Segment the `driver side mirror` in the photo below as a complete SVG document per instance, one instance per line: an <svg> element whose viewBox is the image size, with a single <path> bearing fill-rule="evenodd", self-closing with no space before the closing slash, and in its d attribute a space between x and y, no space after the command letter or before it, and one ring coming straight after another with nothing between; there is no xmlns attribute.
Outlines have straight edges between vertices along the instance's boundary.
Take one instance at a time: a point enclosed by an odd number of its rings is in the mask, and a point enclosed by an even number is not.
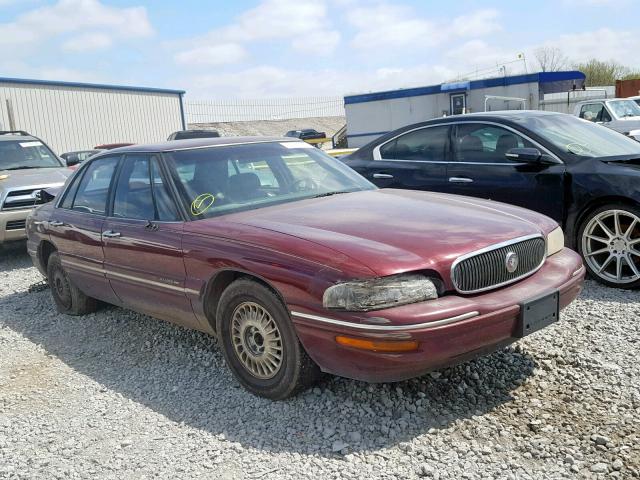
<svg viewBox="0 0 640 480"><path fill-rule="evenodd" d="M542 155L540 151L536 148L512 148L505 153L505 157L510 160L527 162L530 163L538 163L542 160Z"/></svg>
<svg viewBox="0 0 640 480"><path fill-rule="evenodd" d="M72 155L68 155L65 159L67 168L68 167L78 165L80 162L79 156L76 154L70 154Z"/></svg>

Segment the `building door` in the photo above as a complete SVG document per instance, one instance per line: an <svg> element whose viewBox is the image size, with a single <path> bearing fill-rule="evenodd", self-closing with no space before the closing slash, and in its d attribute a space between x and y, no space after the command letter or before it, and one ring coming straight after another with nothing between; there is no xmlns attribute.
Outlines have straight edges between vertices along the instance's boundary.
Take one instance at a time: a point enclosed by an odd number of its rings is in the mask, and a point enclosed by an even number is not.
<svg viewBox="0 0 640 480"><path fill-rule="evenodd" d="M452 115L461 114L466 113L466 94L462 93L463 94L452 94L450 97L450 110Z"/></svg>

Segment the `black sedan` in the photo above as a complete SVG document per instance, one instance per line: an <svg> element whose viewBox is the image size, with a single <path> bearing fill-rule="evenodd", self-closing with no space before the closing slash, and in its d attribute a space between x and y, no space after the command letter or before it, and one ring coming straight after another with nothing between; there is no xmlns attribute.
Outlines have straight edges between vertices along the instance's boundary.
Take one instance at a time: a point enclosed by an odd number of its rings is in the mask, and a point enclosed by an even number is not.
<svg viewBox="0 0 640 480"><path fill-rule="evenodd" d="M564 114L536 111L506 111L453 116L407 126L386 134L344 158L344 162L381 187L437 191L490 199L523 206L550 216L563 226L567 245L579 251L593 277L607 285L628 288L640 287L640 143L604 127Z"/></svg>

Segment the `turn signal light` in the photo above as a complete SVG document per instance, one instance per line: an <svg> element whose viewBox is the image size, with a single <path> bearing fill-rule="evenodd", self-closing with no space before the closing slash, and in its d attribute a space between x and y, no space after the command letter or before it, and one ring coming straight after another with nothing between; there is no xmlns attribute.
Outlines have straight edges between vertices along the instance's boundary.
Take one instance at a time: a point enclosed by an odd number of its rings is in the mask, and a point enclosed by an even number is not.
<svg viewBox="0 0 640 480"><path fill-rule="evenodd" d="M370 340L341 336L336 336L336 342L341 345L363 350L378 352L385 352L389 353L406 352L417 350L419 343L413 340L401 341L382 341Z"/></svg>

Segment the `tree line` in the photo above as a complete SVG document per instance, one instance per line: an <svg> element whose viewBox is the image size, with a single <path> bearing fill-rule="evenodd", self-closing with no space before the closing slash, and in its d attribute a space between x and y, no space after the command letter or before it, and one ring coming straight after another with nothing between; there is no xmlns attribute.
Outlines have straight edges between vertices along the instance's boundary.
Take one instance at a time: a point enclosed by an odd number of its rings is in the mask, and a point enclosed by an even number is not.
<svg viewBox="0 0 640 480"><path fill-rule="evenodd" d="M572 62L558 47L542 47L535 50L534 55L537 63L541 71L558 71L570 69L578 70L582 72L586 75L585 85L588 87L599 86L609 86L614 85L616 80L636 79L640 79L640 71L635 70L620 63L612 60L605 61L593 58L583 62Z"/></svg>

